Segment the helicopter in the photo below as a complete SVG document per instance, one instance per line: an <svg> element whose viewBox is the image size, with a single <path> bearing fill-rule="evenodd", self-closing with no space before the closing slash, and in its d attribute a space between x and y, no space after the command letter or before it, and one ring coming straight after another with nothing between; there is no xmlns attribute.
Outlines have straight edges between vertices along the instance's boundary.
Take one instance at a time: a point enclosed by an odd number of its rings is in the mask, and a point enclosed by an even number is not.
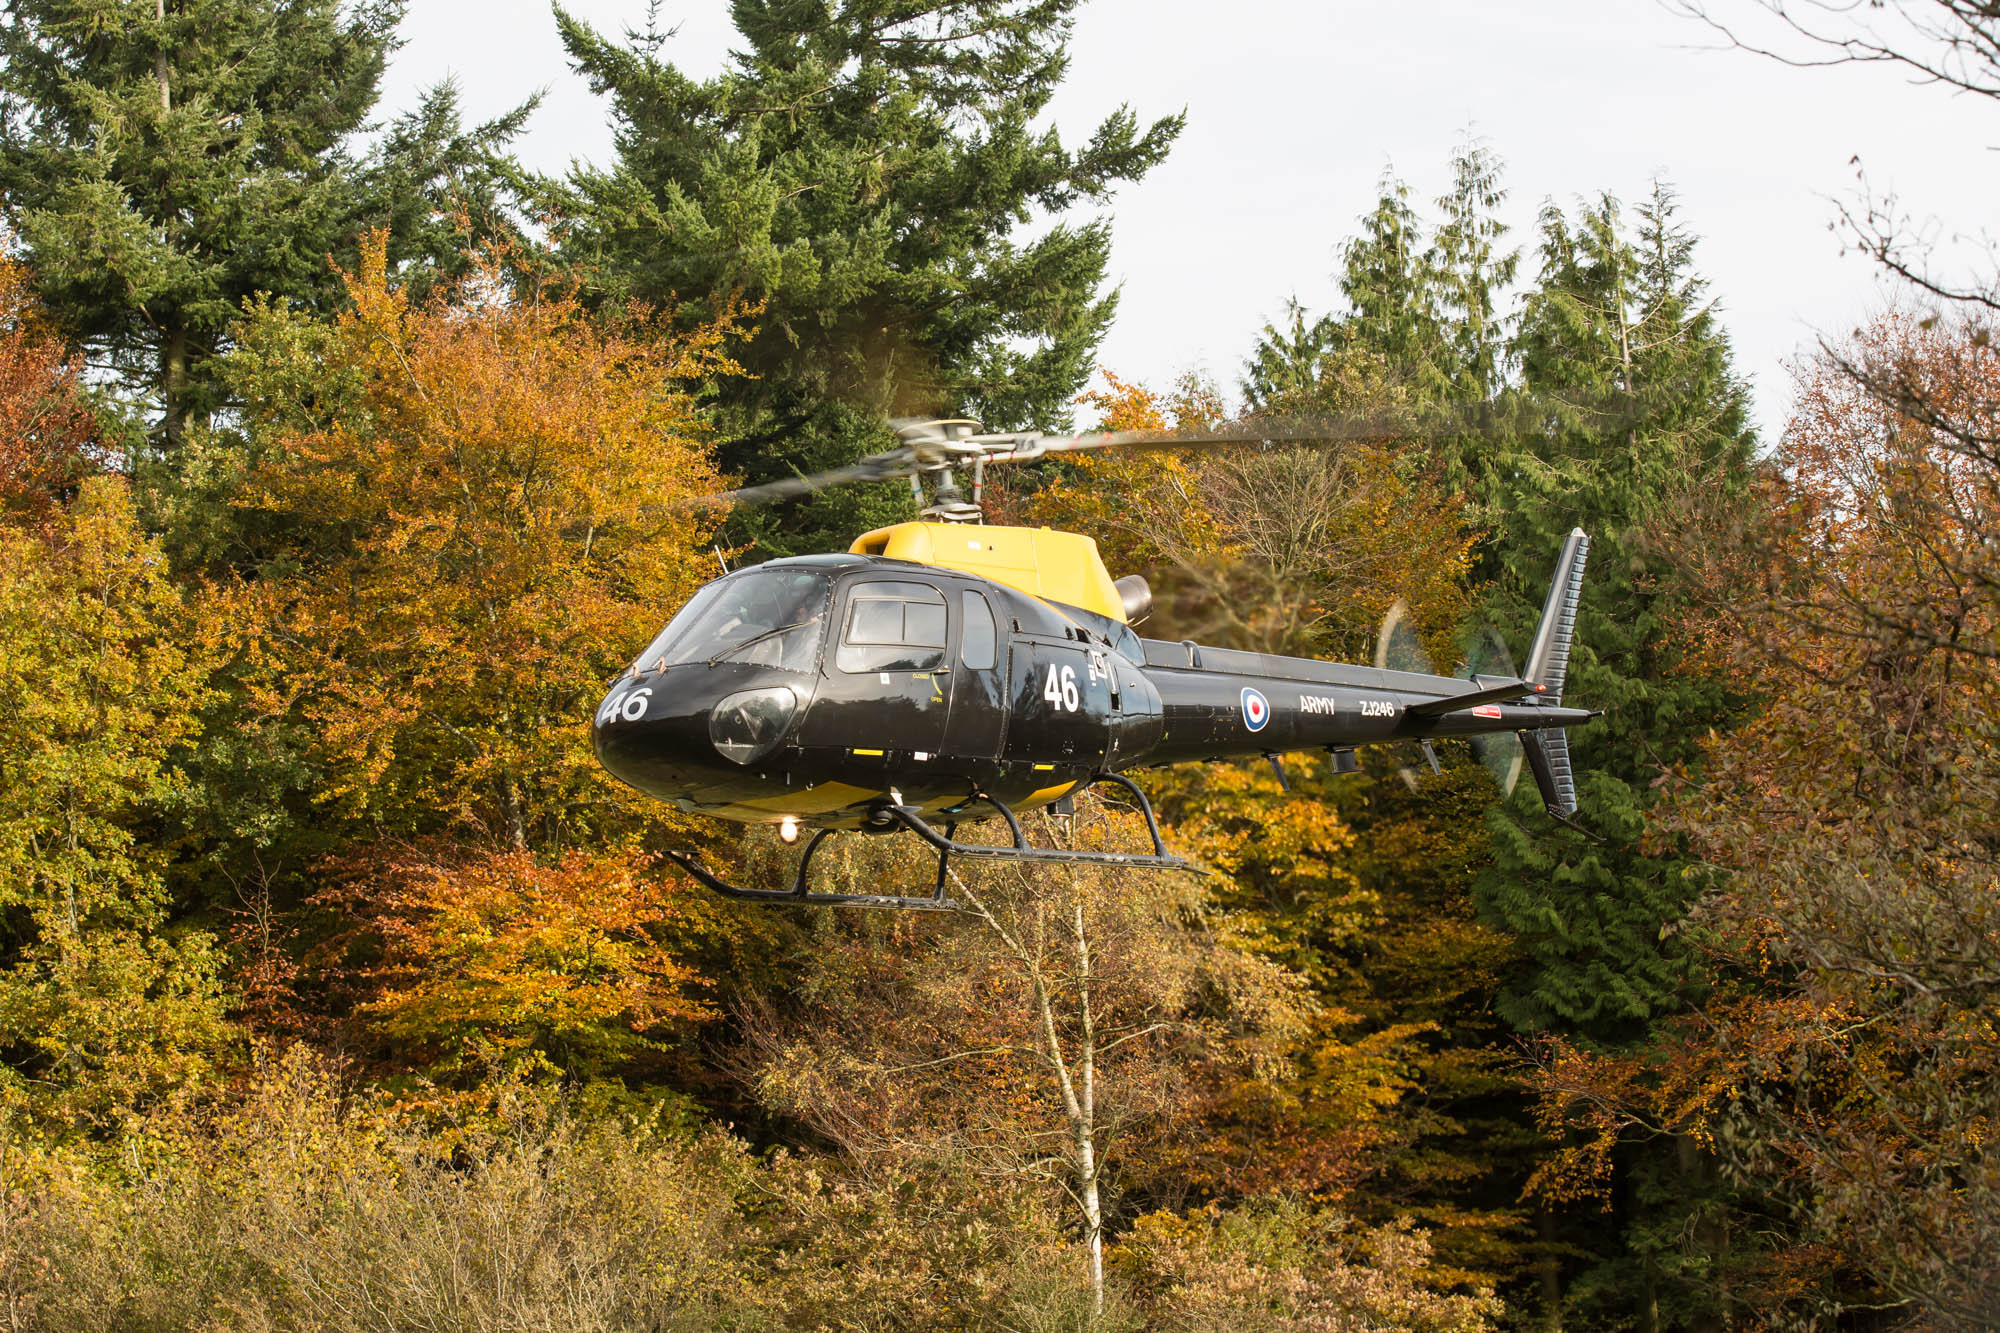
<svg viewBox="0 0 2000 1333"><path fill-rule="evenodd" d="M813 829L789 889L738 888L679 850L666 855L707 889L740 901L956 911L946 891L950 858L1094 864L1156 871L1190 868L1164 846L1156 813L1130 771L1185 762L1264 756L1279 770L1283 753L1327 750L1336 773L1355 772L1357 746L1415 741L1435 771L1434 738L1516 739L1551 818L1570 825L1578 809L1565 729L1600 715L1561 702L1590 539L1578 528L1566 537L1524 669L1462 678L1389 666L1386 633L1371 666L1141 638L1134 629L1152 603L1143 577L1112 578L1089 535L982 523L985 467L1089 449L1186 447L1188 439L1163 432L980 433L976 423L959 419L897 423L901 445L842 469L728 492L715 501L756 504L854 482L909 479L921 517L860 535L848 552L783 558L728 572L700 588L612 684L591 721L596 759L617 780L681 810L776 829L787 844ZM838 831L911 834L937 853L936 883L928 895L818 891L809 882L814 851ZM1150 852L1031 846L1020 816L1040 808L1066 814L1079 794L1099 784L1121 789L1144 815ZM1002 820L1005 841L960 841L960 825ZM1197 443L1272 444L1270 433L1204 435Z"/></svg>

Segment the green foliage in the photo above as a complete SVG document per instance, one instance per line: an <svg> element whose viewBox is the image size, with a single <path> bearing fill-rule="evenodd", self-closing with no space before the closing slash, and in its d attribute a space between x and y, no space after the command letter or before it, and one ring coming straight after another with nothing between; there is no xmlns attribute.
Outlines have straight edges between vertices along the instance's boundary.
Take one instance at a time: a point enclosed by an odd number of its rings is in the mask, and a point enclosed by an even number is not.
<svg viewBox="0 0 2000 1333"><path fill-rule="evenodd" d="M8 1060L0 1085L5 1101L66 1120L102 1120L119 1108L139 1104L202 1072L227 1041L213 944L201 933L167 929L171 903L162 873L168 852L153 833L161 813L189 789L178 759L197 733L199 711L208 700L213 632L197 606L166 579L158 548L137 530L124 482L100 477L43 533L0 526L0 933L0 1044Z"/></svg>
<svg viewBox="0 0 2000 1333"><path fill-rule="evenodd" d="M610 170L579 169L557 194L566 247L606 299L681 300L695 318L714 313L714 294L736 293L765 304L760 328L741 358L753 377L719 387L728 437L721 465L754 481L851 461L862 450L887 446L881 415L971 415L999 427L1063 420L1116 305L1103 286L1111 234L1104 220L1066 221L1078 205L1100 205L1163 158L1182 122L1168 117L1142 131L1128 109L1114 113L1077 149L1034 124L1061 80L1074 0L843 0L838 5L742 0L732 10L743 42L730 68L708 81L694 81L664 57L669 35L653 28L621 46L559 9L558 22L570 57L611 103L620 159ZM846 546L860 528L906 515L904 493L885 487L739 519L736 533L772 555ZM1016 239L1019 227L1039 217L1056 223L1031 240Z"/></svg>
<svg viewBox="0 0 2000 1333"><path fill-rule="evenodd" d="M1747 496L1754 443L1745 422L1746 391L1691 266L1692 240L1675 224L1671 193L1661 186L1641 212L1637 236L1626 236L1615 201L1605 197L1572 222L1553 207L1542 218L1541 276L1527 299L1515 345L1522 364L1522 432L1489 469L1492 505L1506 517L1497 548L1496 618L1512 643L1528 641L1564 533L1581 526L1593 539L1566 694L1606 715L1571 734L1583 821L1603 842L1550 826L1538 815L1495 815L1496 863L1478 886L1482 909L1518 936L1527 964L1502 1010L1523 1031L1552 1027L1611 1042L1644 1036L1651 1021L1693 997L1684 944L1667 936L1698 889L1689 860L1672 849L1641 850L1653 780L1662 766L1690 760L1700 737L1730 719L1739 697L1723 674L1688 660L1676 628L1693 592L1657 554L1661 532L1692 503L1716 514Z"/></svg>
<svg viewBox="0 0 2000 1333"><path fill-rule="evenodd" d="M1375 207L1360 219L1359 232L1341 244L1338 282L1349 309L1311 322L1295 302L1289 307L1290 328L1283 333L1267 325L1247 365L1244 392L1252 410L1287 412L1406 409L1423 438L1450 434L1439 425L1457 410L1489 404L1507 383L1511 360L1502 305L1517 273L1518 253L1502 248L1507 229L1495 215L1505 199L1498 158L1483 144L1467 141L1451 156L1452 186L1436 203L1442 221L1429 228L1410 205L1407 186L1386 174ZM1448 465L1456 462L1455 450L1438 446ZM1464 479L1448 466L1447 477L1456 485Z"/></svg>
<svg viewBox="0 0 2000 1333"><path fill-rule="evenodd" d="M1527 297L1514 344L1522 370L1507 437L1486 460L1470 459L1499 523L1492 608L1510 643L1527 642L1564 533L1581 526L1593 540L1564 697L1605 712L1603 718L1570 733L1584 834L1550 824L1530 788L1490 815L1494 859L1473 890L1483 917L1511 934L1518 952L1497 1009L1520 1032L1555 1032L1603 1046L1644 1046L1667 1018L1703 998L1703 977L1682 922L1705 882L1699 865L1675 839L1648 838L1661 768L1693 760L1701 738L1731 723L1743 705L1741 686L1693 651L1681 627L1697 596L1730 596L1728 587L1699 587L1660 554L1664 536L1692 511L1720 524L1745 505L1755 444L1745 423L1746 393L1691 263L1692 241L1675 223L1671 191L1658 185L1631 232L1608 195L1571 218L1552 206L1543 213L1538 282ZM1616 1318L1638 1292L1646 1306L1713 1313L1716 1297L1702 1285L1718 1260L1716 1232L1704 1218L1709 1166L1699 1152L1679 1157L1658 1141L1625 1160L1615 1226L1573 1215L1558 1229L1574 1255L1566 1309Z"/></svg>
<svg viewBox="0 0 2000 1333"><path fill-rule="evenodd" d="M340 292L328 255L349 253L367 225L395 225L398 260L432 264L456 257L461 239L432 219L439 210L494 225L505 193L500 147L519 129L527 107L473 130L461 127L451 88L436 89L365 158L356 155L404 6L399 0L374 0L347 8L328 0L160 0L152 7L116 0L14 0L0 29L0 198L35 267L40 289L62 323L112 362L129 397L160 410L160 441L177 448L190 421L200 422L227 401L211 367L244 300L260 294L323 308Z"/></svg>

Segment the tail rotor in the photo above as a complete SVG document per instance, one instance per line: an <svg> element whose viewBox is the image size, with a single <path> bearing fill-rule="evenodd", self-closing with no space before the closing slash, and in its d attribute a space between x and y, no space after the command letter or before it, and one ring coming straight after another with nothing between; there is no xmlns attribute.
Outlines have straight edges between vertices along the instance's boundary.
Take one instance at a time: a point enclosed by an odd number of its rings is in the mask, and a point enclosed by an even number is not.
<svg viewBox="0 0 2000 1333"><path fill-rule="evenodd" d="M1481 675L1513 679L1518 675L1512 656L1497 629L1488 622L1475 622L1461 638L1463 664L1457 675L1467 679ZM1511 795L1523 772L1525 757L1522 743L1518 733L1501 732L1473 736L1469 742L1474 755L1488 771L1504 796Z"/></svg>
<svg viewBox="0 0 2000 1333"><path fill-rule="evenodd" d="M1378 631L1374 664L1377 668L1433 675L1432 660L1418 632L1413 612L1405 601L1399 598L1385 615ZM1512 658L1496 628L1484 621L1469 622L1460 632L1461 661L1455 677L1469 680L1477 674L1510 679L1516 675ZM1522 775L1525 757L1520 739L1512 732L1470 737L1471 750L1504 795L1510 794ZM1415 762L1400 766L1399 775L1414 790L1420 781L1421 767Z"/></svg>
<svg viewBox="0 0 2000 1333"><path fill-rule="evenodd" d="M1532 700L1543 707L1559 707L1566 678L1590 543L1582 529L1573 529L1565 541L1523 673L1517 676L1505 644L1493 626L1476 622L1460 635L1464 659L1458 677L1483 676L1525 680L1541 687ZM1470 743L1504 795L1510 795L1525 768L1532 773L1549 815L1572 828L1578 808L1574 775L1566 731L1559 726L1477 736ZM1431 674L1430 660L1407 604L1399 599L1387 612L1378 635L1375 664L1378 668ZM1411 764L1400 769L1405 782L1416 787L1419 770ZM1425 755L1434 769L1437 763L1426 744Z"/></svg>

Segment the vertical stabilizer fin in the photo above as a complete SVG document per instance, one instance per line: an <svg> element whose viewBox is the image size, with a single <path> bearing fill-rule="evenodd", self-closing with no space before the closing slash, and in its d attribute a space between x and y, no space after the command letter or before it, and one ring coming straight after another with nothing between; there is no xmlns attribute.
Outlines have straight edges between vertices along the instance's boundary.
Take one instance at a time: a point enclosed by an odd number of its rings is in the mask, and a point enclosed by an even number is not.
<svg viewBox="0 0 2000 1333"><path fill-rule="evenodd" d="M1523 674L1523 679L1543 687L1535 701L1545 706L1558 706L1562 696L1575 628L1590 538L1578 527L1565 540ZM1578 807L1574 774L1566 730L1559 728L1519 731L1524 754L1550 817L1573 828Z"/></svg>
<svg viewBox="0 0 2000 1333"><path fill-rule="evenodd" d="M1541 700L1554 706L1561 700L1581 593L1582 581L1589 549L1589 537L1579 528L1572 530L1565 542L1522 677L1545 687Z"/></svg>

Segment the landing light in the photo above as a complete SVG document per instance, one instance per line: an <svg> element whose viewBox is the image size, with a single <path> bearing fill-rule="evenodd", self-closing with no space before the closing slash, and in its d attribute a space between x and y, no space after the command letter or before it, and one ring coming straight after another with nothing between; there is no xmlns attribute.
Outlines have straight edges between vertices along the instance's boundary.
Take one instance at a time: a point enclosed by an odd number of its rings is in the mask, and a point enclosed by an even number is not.
<svg viewBox="0 0 2000 1333"><path fill-rule="evenodd" d="M779 835L782 841L788 844L793 843L797 840L799 833L799 824L796 817L787 815L780 821L779 830Z"/></svg>
<svg viewBox="0 0 2000 1333"><path fill-rule="evenodd" d="M797 709L797 697L789 687L770 687L739 692L722 700L711 713L709 727L710 739L719 753L739 764L749 764L776 748Z"/></svg>

